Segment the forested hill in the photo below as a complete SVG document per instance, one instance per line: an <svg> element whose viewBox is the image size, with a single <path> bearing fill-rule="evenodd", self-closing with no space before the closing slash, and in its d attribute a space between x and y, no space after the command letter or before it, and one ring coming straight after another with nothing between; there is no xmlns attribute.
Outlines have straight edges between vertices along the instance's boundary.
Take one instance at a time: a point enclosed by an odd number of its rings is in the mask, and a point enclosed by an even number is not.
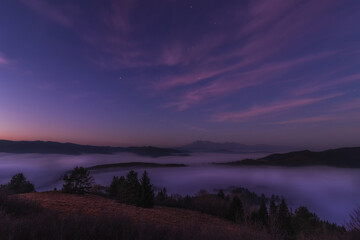
<svg viewBox="0 0 360 240"><path fill-rule="evenodd" d="M184 154L184 152L177 150L164 148L160 148L148 146L144 147L121 147L99 146L83 145L71 143L63 143L46 141L16 141L0 140L0 152L9 153L29 153L52 154L66 154L70 155L87 154L112 154L122 152L127 152L134 153L140 155L155 157L176 155L180 154Z"/></svg>
<svg viewBox="0 0 360 240"><path fill-rule="evenodd" d="M320 152L313 152L308 150L279 154L273 154L263 158L257 159L247 159L239 161L223 163L220 164L239 166L250 166L248 165L257 166L294 166L292 167L301 166L314 166L319 165L336 167L349 168L360 168L360 147L356 147L352 148L345 148L333 149Z"/></svg>

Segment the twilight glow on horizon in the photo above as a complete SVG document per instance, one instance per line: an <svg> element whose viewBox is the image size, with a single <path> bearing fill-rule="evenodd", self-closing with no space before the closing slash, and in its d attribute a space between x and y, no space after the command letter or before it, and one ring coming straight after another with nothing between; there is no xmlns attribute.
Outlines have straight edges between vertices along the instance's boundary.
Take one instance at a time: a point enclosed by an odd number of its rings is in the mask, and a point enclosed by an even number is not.
<svg viewBox="0 0 360 240"><path fill-rule="evenodd" d="M19 140L46 140L103 145L141 145L176 146L200 139L222 142L234 141L246 144L265 144L320 148L351 146L360 146L360 2L356 0L270 0L223 1L217 0L169 0L147 1L134 0L76 1L16 0L0 1L0 139Z"/></svg>

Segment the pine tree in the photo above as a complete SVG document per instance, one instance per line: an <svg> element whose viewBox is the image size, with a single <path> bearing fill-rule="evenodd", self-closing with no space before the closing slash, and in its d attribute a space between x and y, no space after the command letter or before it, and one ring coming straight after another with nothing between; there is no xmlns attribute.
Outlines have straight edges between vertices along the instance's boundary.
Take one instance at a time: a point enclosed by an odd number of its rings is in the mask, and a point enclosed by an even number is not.
<svg viewBox="0 0 360 240"><path fill-rule="evenodd" d="M283 197L279 206L278 219L278 220L281 230L286 233L289 234L292 232L291 225L291 216L289 210L285 201Z"/></svg>
<svg viewBox="0 0 360 240"><path fill-rule="evenodd" d="M244 216L244 212L243 205L240 199L236 196L234 196L232 201L230 205L229 214L229 219L235 222L239 222L243 221Z"/></svg>
<svg viewBox="0 0 360 240"><path fill-rule="evenodd" d="M269 223L271 231L275 233L276 231L277 233L279 229L278 222L278 207L276 205L275 201L275 197L276 196L272 195L269 206Z"/></svg>
<svg viewBox="0 0 360 240"><path fill-rule="evenodd" d="M112 198L117 198L119 193L120 192L124 192L125 179L122 175L120 178L116 176L114 176L109 188L109 197Z"/></svg>
<svg viewBox="0 0 360 240"><path fill-rule="evenodd" d="M306 207L302 206L299 206L295 211L295 213L293 219L293 228L295 232L300 232L306 234L308 234L314 232L320 225L320 221L319 217L315 214L310 212Z"/></svg>
<svg viewBox="0 0 360 240"><path fill-rule="evenodd" d="M168 197L167 193L167 189L165 187L159 191L156 197L157 201L161 202L165 201Z"/></svg>
<svg viewBox="0 0 360 240"><path fill-rule="evenodd" d="M88 169L81 167L75 167L73 171L72 171L70 175L65 174L63 178L65 182L63 185L62 191L68 193L83 194L89 191L93 185L94 184L94 180L92 176L91 177L90 172Z"/></svg>
<svg viewBox="0 0 360 240"><path fill-rule="evenodd" d="M268 213L266 205L266 198L262 193L260 207L258 213L258 219L262 224L267 225L268 223Z"/></svg>
<svg viewBox="0 0 360 240"><path fill-rule="evenodd" d="M115 198L117 196L119 184L119 177L115 176L114 176L110 185L109 190L109 197L111 198Z"/></svg>
<svg viewBox="0 0 360 240"><path fill-rule="evenodd" d="M127 184L126 180L124 176L121 176L118 180L116 190L116 194L115 198L120 202L122 203L126 203L127 199L126 197L127 191Z"/></svg>
<svg viewBox="0 0 360 240"><path fill-rule="evenodd" d="M133 205L138 205L139 200L141 192L140 191L140 186L138 178L137 172L136 172L132 170L127 174L125 183L124 184L124 192L120 195L123 195L121 197L124 201L122 202Z"/></svg>
<svg viewBox="0 0 360 240"><path fill-rule="evenodd" d="M221 189L220 189L217 194L217 198L218 197L221 199L225 199L225 195L223 190Z"/></svg>
<svg viewBox="0 0 360 240"><path fill-rule="evenodd" d="M150 182L150 178L145 170L139 182L138 173L132 170L127 173L126 178L122 176L120 177L113 177L109 190L109 196L114 197L115 195L116 200L122 203L139 206L140 207L149 208L153 207L154 203L154 192L152 184ZM164 194L166 195L166 190L164 190Z"/></svg>
<svg viewBox="0 0 360 240"><path fill-rule="evenodd" d="M277 207L275 203L275 199L274 194L271 198L269 208L269 215L270 219L275 219L277 215Z"/></svg>
<svg viewBox="0 0 360 240"><path fill-rule="evenodd" d="M146 171L145 170L140 181L140 185L141 193L139 201L138 206L146 208L152 208L154 204L154 192L152 184L150 183L150 179Z"/></svg>

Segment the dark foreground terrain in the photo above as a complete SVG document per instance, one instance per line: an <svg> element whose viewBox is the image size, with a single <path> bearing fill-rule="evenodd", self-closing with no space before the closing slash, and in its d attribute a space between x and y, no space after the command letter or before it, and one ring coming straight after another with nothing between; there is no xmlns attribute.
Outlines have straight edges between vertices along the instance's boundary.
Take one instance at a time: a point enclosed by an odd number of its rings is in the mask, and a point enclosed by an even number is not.
<svg viewBox="0 0 360 240"><path fill-rule="evenodd" d="M329 231L321 227L310 234L305 231L296 236L288 236L273 232L271 228L249 222L234 222L215 216L191 210L161 206L156 206L152 208L142 208L117 202L111 199L91 194L76 195L56 191L52 192L32 193L10 195L0 192L0 239L10 239L14 240L27 239L108 239L141 240L170 239L181 240L186 239L195 240L210 239L273 240L290 240L294 239L305 240L325 239L330 240L358 240L360 235L355 231L339 231L335 229ZM304 216L306 220L303 224L311 224L312 220Z"/></svg>
<svg viewBox="0 0 360 240"><path fill-rule="evenodd" d="M19 200L24 200L27 205L30 201L45 211L56 215L59 219L41 222L41 217L36 217L36 224L44 224L42 230L39 226L31 231L41 231L32 239L47 239L47 232L54 234L50 239L240 239L259 239L273 239L270 235L260 229L236 224L229 221L206 214L188 210L158 206L151 209L146 209L119 203L113 200L99 196L91 195L82 195L66 194L59 192L45 192L43 193L29 193L19 195ZM28 223L26 223L27 216L23 216L23 219L18 227L27 230L20 225L22 224L31 224L32 220L29 215ZM100 236L102 231L107 232L104 236ZM68 226L66 222L71 222L72 226ZM0 231L0 236L4 236L4 233ZM31 213L31 215L35 215L39 213Z"/></svg>

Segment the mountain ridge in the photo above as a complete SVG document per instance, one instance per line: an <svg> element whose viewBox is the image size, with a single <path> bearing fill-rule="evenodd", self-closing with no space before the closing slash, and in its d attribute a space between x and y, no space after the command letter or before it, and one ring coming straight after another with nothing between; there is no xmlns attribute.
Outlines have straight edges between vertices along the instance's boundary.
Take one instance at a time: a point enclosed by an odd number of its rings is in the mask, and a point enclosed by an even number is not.
<svg viewBox="0 0 360 240"><path fill-rule="evenodd" d="M68 155L91 154L113 154L123 152L135 153L135 154L154 157L167 156L178 155L180 154L185 155L186 153L180 150L168 148L161 148L149 146L139 147L122 147L100 146L84 145L72 143L63 143L51 141L20 141L0 140L0 152L9 153L28 153L51 154L64 154Z"/></svg>
<svg viewBox="0 0 360 240"><path fill-rule="evenodd" d="M346 168L360 168L360 147L349 147L345 148L330 149L324 151L316 152L307 150L278 154L272 154L262 158L256 159L246 159L238 161L222 163L215 163L218 164L236 166L282 166L289 167L312 166L326 166Z"/></svg>
<svg viewBox="0 0 360 240"><path fill-rule="evenodd" d="M178 149L193 152L208 152L231 153L267 153L280 152L284 152L295 149L294 147L286 146L276 146L264 144L248 145L235 142L217 142L198 140L188 144L187 144L177 148Z"/></svg>

